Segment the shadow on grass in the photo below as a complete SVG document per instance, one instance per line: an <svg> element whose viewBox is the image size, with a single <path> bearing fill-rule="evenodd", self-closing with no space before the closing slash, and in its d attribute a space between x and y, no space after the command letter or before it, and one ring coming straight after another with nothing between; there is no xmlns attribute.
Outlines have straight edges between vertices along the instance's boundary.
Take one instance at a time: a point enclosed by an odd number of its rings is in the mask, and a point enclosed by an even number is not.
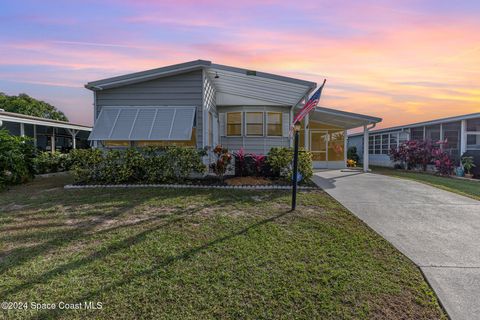
<svg viewBox="0 0 480 320"><path fill-rule="evenodd" d="M167 258L160 261L150 268L135 274L125 279L111 283L100 290L96 290L77 297L69 297L70 301L94 301L94 298L105 292L110 291L118 287L120 287L133 281L137 278L147 276L157 272L159 268L166 268L170 265L178 261L185 261L204 251L216 245L230 240L236 237L244 235L250 231L266 224L272 222L289 214L295 214L290 211L286 211L271 217L267 218L243 228L238 231L185 251L179 254ZM89 257L66 265L62 267L58 268L38 277L43 282L45 281L44 276L48 278L62 272L77 268L98 258L101 258L114 251L122 248L126 248L133 244L138 243L144 240L146 235L159 228L153 228L121 242L109 248L93 254ZM58 318L63 310L54 309L56 310L46 310L34 316L36 318ZM36 284L36 282L31 282L15 288L19 290L27 288L32 284ZM10 291L7 294L14 292Z"/></svg>
<svg viewBox="0 0 480 320"><path fill-rule="evenodd" d="M173 190L149 189L134 193L130 190L65 190L61 189L51 193L43 193L34 201L23 197L17 198L15 193L6 195L17 202L23 200L32 203L35 207L35 211L30 212L30 206L27 212L16 210L1 213L0 217L15 218L29 223L37 221L45 222L30 229L29 226L4 226L1 231L22 231L22 229L34 232L18 235L6 235L1 239L16 242L37 240L44 241L32 246L15 248L8 251L0 252L0 276L12 269L19 267L39 257L55 252L72 244L77 241L88 240L92 234L105 234L115 232L121 229L148 225L148 228L132 236L114 243L83 258L63 264L40 275L28 278L22 283L1 292L4 298L48 281L59 275L67 273L114 253L144 241L150 233L178 222L189 215L210 207L215 207L259 204L258 196L267 195L269 201L274 202L277 198L285 196L285 191L270 192L214 190L195 190L191 189ZM151 216L145 219L98 230L104 221L110 219L116 219L142 205L147 204L155 206L155 200L167 201L166 206L176 209L167 215L163 214ZM208 248L215 244L245 233L251 229L279 218L288 212L261 221L228 236L223 237L165 260L154 267L137 274L136 277L151 273L159 267L166 266L177 260L187 259L195 254ZM175 206L176 201L195 196L203 196L206 203L197 203L192 207L182 208L181 203ZM77 208L80 212L69 214L65 217L63 212L57 213L56 205L71 208ZM62 224L51 220L66 218L73 219L80 219L80 221L72 224ZM85 215L78 206L92 206L92 214ZM112 206L112 202L117 205L112 211L102 215L103 210ZM121 285L133 279L126 279L121 282L112 284L110 288ZM49 232L38 231L41 227L54 229ZM69 229L59 231L55 229L62 226ZM100 294L94 292L88 295ZM44 180L41 187L45 186Z"/></svg>

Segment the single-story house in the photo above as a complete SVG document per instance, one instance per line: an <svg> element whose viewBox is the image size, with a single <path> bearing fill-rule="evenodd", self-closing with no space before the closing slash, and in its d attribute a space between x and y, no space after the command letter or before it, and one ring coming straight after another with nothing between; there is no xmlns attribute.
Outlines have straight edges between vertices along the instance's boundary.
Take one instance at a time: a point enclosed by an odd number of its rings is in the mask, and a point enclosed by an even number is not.
<svg viewBox="0 0 480 320"><path fill-rule="evenodd" d="M389 156L389 149L396 148L402 143L409 140L418 140L447 141L443 149L450 154L452 158L458 159L465 154L480 158L480 113L469 114L398 126L371 131L368 138L368 160L370 164L381 166L394 166ZM348 135L348 147L355 146L359 155L364 155L364 137L362 133Z"/></svg>
<svg viewBox="0 0 480 320"><path fill-rule="evenodd" d="M246 152L265 154L273 147L292 147L293 140L288 131L294 115L303 105L317 85L313 82L257 71L222 65L203 60L193 61L87 83L85 87L93 91L94 99L94 128L89 138L95 147L108 148L178 145L200 148L211 147L220 144L233 152L243 147ZM353 128L364 127L366 131L380 121L380 118L321 107L317 107L302 124L300 145L313 153L315 168L340 168L345 166L346 154L346 131Z"/></svg>
<svg viewBox="0 0 480 320"><path fill-rule="evenodd" d="M91 127L67 122L48 119L16 113L6 112L0 108L0 129L6 129L11 135L22 136L26 136L32 138L34 145L38 150L47 151L55 151L66 152L72 149L79 148L85 148L89 147L88 137L92 129Z"/></svg>

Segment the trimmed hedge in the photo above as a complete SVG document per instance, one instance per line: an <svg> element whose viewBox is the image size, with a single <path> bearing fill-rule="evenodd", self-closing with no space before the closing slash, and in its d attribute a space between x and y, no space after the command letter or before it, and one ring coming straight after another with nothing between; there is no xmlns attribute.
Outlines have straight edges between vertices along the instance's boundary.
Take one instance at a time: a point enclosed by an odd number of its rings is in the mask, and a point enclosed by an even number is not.
<svg viewBox="0 0 480 320"><path fill-rule="evenodd" d="M293 148L279 148L275 147L270 150L268 154L266 159L266 163L269 167L273 175L282 178L290 180L292 179L293 169ZM313 175L312 156L311 152L304 150L300 150L299 153L298 169L304 180L310 179Z"/></svg>
<svg viewBox="0 0 480 320"><path fill-rule="evenodd" d="M182 182L189 178L192 174L200 174L205 172L206 168L202 161L203 152L192 148L184 147L169 146L162 148L149 147L141 149L132 148L121 150L82 149L72 150L70 154L72 164L71 169L73 175L77 183L98 183L102 184L137 183L163 183Z"/></svg>
<svg viewBox="0 0 480 320"><path fill-rule="evenodd" d="M22 137L10 135L7 130L0 130L0 189L5 187L6 185L22 183L33 177L34 173L33 160L35 153L35 151L30 139L26 137Z"/></svg>
<svg viewBox="0 0 480 320"><path fill-rule="evenodd" d="M70 170L69 169L71 162L69 154L65 154L58 152L50 152L48 151L42 152L41 151L36 154L36 156L33 160L34 169L36 174L41 174L59 172Z"/></svg>

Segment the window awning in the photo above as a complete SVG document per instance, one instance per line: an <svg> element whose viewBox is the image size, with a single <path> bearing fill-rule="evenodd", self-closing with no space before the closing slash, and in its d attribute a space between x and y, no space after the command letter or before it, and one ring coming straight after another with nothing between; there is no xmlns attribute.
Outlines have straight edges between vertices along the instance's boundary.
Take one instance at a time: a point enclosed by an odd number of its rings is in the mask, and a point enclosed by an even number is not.
<svg viewBox="0 0 480 320"><path fill-rule="evenodd" d="M191 138L195 114L195 107L170 107L103 107L90 135L88 140L160 140L169 141L190 140Z"/></svg>

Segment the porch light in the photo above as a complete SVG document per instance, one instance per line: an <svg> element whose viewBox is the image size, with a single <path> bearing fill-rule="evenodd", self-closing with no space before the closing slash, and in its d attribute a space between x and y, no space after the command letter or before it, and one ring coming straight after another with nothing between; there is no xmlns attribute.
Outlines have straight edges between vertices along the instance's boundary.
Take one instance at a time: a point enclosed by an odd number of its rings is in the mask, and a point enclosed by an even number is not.
<svg viewBox="0 0 480 320"><path fill-rule="evenodd" d="M294 131L298 132L299 131L301 130L301 124L297 122L294 126Z"/></svg>
<svg viewBox="0 0 480 320"><path fill-rule="evenodd" d="M219 76L217 72L215 72L215 74L214 78L217 79L219 78Z"/></svg>

